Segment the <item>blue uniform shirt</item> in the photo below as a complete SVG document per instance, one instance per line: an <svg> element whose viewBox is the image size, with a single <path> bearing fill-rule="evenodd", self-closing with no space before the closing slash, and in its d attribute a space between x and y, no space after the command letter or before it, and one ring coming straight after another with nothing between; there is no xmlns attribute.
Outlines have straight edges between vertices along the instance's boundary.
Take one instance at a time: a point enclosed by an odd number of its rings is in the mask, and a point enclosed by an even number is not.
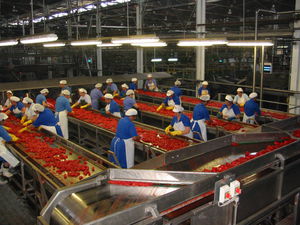
<svg viewBox="0 0 300 225"><path fill-rule="evenodd" d="M180 88L176 86L173 87L169 90L172 90L175 94L176 95L179 97L182 95L182 92Z"/></svg>
<svg viewBox="0 0 300 225"><path fill-rule="evenodd" d="M251 99L247 101L244 106L244 111L247 116L253 116L255 114L260 115L261 113L258 103L256 102L252 99Z"/></svg>
<svg viewBox="0 0 300 225"><path fill-rule="evenodd" d="M126 97L126 94L127 90L121 90L120 94L120 98L121 96L122 98Z"/></svg>
<svg viewBox="0 0 300 225"><path fill-rule="evenodd" d="M153 80L146 80L145 85L145 89L149 89L148 88L149 83L154 83L154 84L157 88L157 83L155 79L151 79Z"/></svg>
<svg viewBox="0 0 300 225"><path fill-rule="evenodd" d="M110 84L112 85L107 85L106 90L105 88L106 92L111 93L115 91L119 92L119 91L116 84L114 83Z"/></svg>
<svg viewBox="0 0 300 225"><path fill-rule="evenodd" d="M200 97L202 95L202 91L207 91L207 94L210 95L210 90L207 88L200 87L198 90L198 93Z"/></svg>
<svg viewBox="0 0 300 225"><path fill-rule="evenodd" d="M123 103L124 105L124 111L127 111L128 109L132 108L135 103L136 105L136 101L132 98L128 96L124 99Z"/></svg>
<svg viewBox="0 0 300 225"><path fill-rule="evenodd" d="M71 89L72 91L71 87L67 86L66 86L62 88L61 91L66 90L68 90L71 94Z"/></svg>
<svg viewBox="0 0 300 225"><path fill-rule="evenodd" d="M25 107L23 103L19 101L19 103L18 101L16 105L11 105L10 109L9 109L12 113L13 111L13 110L17 108L18 108L21 112L24 107Z"/></svg>
<svg viewBox="0 0 300 225"><path fill-rule="evenodd" d="M36 103L43 105L43 102L46 102L46 97L42 94L38 94L40 95L37 95L36 99Z"/></svg>
<svg viewBox="0 0 300 225"><path fill-rule="evenodd" d="M9 135L7 131L3 128L4 127L0 125L0 137L4 139L4 140L8 142L12 140L12 139Z"/></svg>
<svg viewBox="0 0 300 225"><path fill-rule="evenodd" d="M174 126L175 123L179 123L182 122L185 127L191 127L190 119L188 118L189 117L183 114L181 114L179 121L177 117L178 116L174 116L171 122L171 126Z"/></svg>
<svg viewBox="0 0 300 225"><path fill-rule="evenodd" d="M180 100L178 96L174 94L173 96L167 97L164 99L163 103L166 105L168 105L168 101L172 99L173 99L173 100L175 104L176 105L180 105Z"/></svg>
<svg viewBox="0 0 300 225"><path fill-rule="evenodd" d="M116 134L116 138L117 137L121 139L128 139L137 136L137 132L134 123L127 117L123 117L125 118L120 119L118 123Z"/></svg>
<svg viewBox="0 0 300 225"><path fill-rule="evenodd" d="M111 113L120 112L120 107L113 99L110 103L109 112Z"/></svg>
<svg viewBox="0 0 300 225"><path fill-rule="evenodd" d="M238 106L235 104L234 104L230 107L234 110L233 111L235 114L236 115L240 114L240 110ZM220 112L224 111L222 110L229 107L225 104L224 103L220 110Z"/></svg>
<svg viewBox="0 0 300 225"><path fill-rule="evenodd" d="M69 98L68 100L65 96L61 96L56 99L55 110L56 112L60 112L66 110L69 112L73 111L72 110L71 108Z"/></svg>
<svg viewBox="0 0 300 225"><path fill-rule="evenodd" d="M137 90L137 84L132 82L129 84L129 89L133 90Z"/></svg>
<svg viewBox="0 0 300 225"><path fill-rule="evenodd" d="M204 119L206 120L210 120L210 116L208 111L205 105L201 103L196 105L193 111L193 120L200 120Z"/></svg>
<svg viewBox="0 0 300 225"><path fill-rule="evenodd" d="M55 126L57 123L58 122L53 113L50 109L46 108L45 109L44 111L39 113L39 115L35 121L33 122L33 126L38 127L42 125L49 126Z"/></svg>

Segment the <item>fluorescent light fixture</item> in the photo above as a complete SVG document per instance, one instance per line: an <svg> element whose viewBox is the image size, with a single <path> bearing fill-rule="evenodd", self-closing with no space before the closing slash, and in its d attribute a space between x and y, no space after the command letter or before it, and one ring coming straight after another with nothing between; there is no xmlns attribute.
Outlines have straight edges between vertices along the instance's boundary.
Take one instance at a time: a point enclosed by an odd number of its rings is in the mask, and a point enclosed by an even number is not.
<svg viewBox="0 0 300 225"><path fill-rule="evenodd" d="M98 45L102 44L102 41L98 40L81 40L79 41L72 41L71 44L73 46L87 46Z"/></svg>
<svg viewBox="0 0 300 225"><path fill-rule="evenodd" d="M121 44L107 43L101 43L103 44L98 44L97 47L118 47L123 45Z"/></svg>
<svg viewBox="0 0 300 225"><path fill-rule="evenodd" d="M161 62L163 60L160 58L155 58L151 59L151 62Z"/></svg>
<svg viewBox="0 0 300 225"><path fill-rule="evenodd" d="M248 40L250 41L244 40L240 40L236 41L232 41L228 42L227 46L243 47L247 47L264 46L273 46L274 44L270 41L266 41L262 40L254 41Z"/></svg>
<svg viewBox="0 0 300 225"><path fill-rule="evenodd" d="M0 40L0 47L7 46L13 46L18 44L18 41L13 39L11 40Z"/></svg>
<svg viewBox="0 0 300 225"><path fill-rule="evenodd" d="M58 38L56 34L43 34L41 35L37 35L21 38L20 41L22 44L32 44L48 42L52 42L57 40Z"/></svg>
<svg viewBox="0 0 300 225"><path fill-rule="evenodd" d="M51 43L43 44L43 47L64 47L66 44L63 42L55 42Z"/></svg>
<svg viewBox="0 0 300 225"><path fill-rule="evenodd" d="M168 62L177 62L178 60L178 58L168 58Z"/></svg>
<svg viewBox="0 0 300 225"><path fill-rule="evenodd" d="M112 43L117 44L139 44L150 43L159 42L159 38L154 35L136 35L134 36L128 36L124 37L112 38Z"/></svg>
<svg viewBox="0 0 300 225"><path fill-rule="evenodd" d="M224 45L228 43L228 41L224 39L186 39L184 40L180 40L177 45L179 46L186 47L194 47L205 46L220 45Z"/></svg>
<svg viewBox="0 0 300 225"><path fill-rule="evenodd" d="M163 47L167 46L167 43L165 42L155 42L151 43L151 42L149 43L137 43L131 44L132 46L147 47Z"/></svg>

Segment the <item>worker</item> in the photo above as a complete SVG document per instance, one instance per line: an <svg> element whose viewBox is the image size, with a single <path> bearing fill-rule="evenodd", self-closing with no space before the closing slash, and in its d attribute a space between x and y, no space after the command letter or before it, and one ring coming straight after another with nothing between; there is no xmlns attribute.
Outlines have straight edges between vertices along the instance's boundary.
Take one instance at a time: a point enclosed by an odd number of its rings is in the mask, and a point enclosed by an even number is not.
<svg viewBox="0 0 300 225"><path fill-rule="evenodd" d="M182 83L178 80L177 80L174 82L175 86L174 86L169 90L172 90L175 94L176 95L179 97L181 97L182 93L181 89L179 87L181 84Z"/></svg>
<svg viewBox="0 0 300 225"><path fill-rule="evenodd" d="M33 108L32 110L34 103L33 105L33 100L31 98L27 97L24 97L22 103L24 104L25 108L25 113L24 113L20 122L24 125L27 125L33 122L37 117L38 116L34 113Z"/></svg>
<svg viewBox="0 0 300 225"><path fill-rule="evenodd" d="M140 138L137 133L134 123L131 121L134 121L137 115L137 110L133 109L128 109L125 114L125 117L119 120L117 128L116 135L113 139L111 143L111 147L110 149L116 156L121 167L124 168L130 168L134 166L134 141L136 141L140 139ZM112 156L110 156L110 160L115 163L117 163L116 162Z"/></svg>
<svg viewBox="0 0 300 225"><path fill-rule="evenodd" d="M102 83L97 83L95 86L95 88L91 90L90 94L91 100L92 104L91 102L92 109L99 110L99 107L100 99L103 98L103 94L101 90L102 86L103 86Z"/></svg>
<svg viewBox="0 0 300 225"><path fill-rule="evenodd" d="M11 107L11 103L10 98L11 97L13 96L13 92L11 90L7 90L9 91L6 91L6 94L7 98L5 102L4 106L2 110L5 111Z"/></svg>
<svg viewBox="0 0 300 225"><path fill-rule="evenodd" d="M59 96L56 100L55 109L55 113L56 117L59 122L62 132L64 138L68 140L69 139L68 122L68 116L67 118L68 113L72 112L72 108L71 108L69 99L71 94L69 90L66 89L62 91L62 96Z"/></svg>
<svg viewBox="0 0 300 225"><path fill-rule="evenodd" d="M114 82L113 84L113 80L110 78L109 77L106 81L106 83L107 85L105 90L104 91L105 94L108 93L113 95L114 97L119 95L119 91L117 86Z"/></svg>
<svg viewBox="0 0 300 225"><path fill-rule="evenodd" d="M202 85L198 90L198 94L199 96L206 95L210 95L210 90L208 88L208 83L207 81L203 81L202 84Z"/></svg>
<svg viewBox="0 0 300 225"><path fill-rule="evenodd" d="M175 95L174 91L170 90L168 90L166 96L167 94L167 96L164 100L162 104L156 109L157 112L161 110L161 109L165 107L166 110L171 110L173 109L175 105L181 105L179 97L176 95Z"/></svg>
<svg viewBox="0 0 300 225"><path fill-rule="evenodd" d="M158 91L157 81L153 78L152 74L148 74L147 77L147 79L145 83L144 88L145 90L154 91Z"/></svg>
<svg viewBox="0 0 300 225"><path fill-rule="evenodd" d="M126 96L126 97L123 102L124 108L124 110L125 112L131 108L139 109L138 108L138 106L134 98L134 91L130 89L128 91L127 89Z"/></svg>
<svg viewBox="0 0 300 225"><path fill-rule="evenodd" d="M23 128L19 130L19 133L21 133L34 127L39 129L42 128L49 131L49 132L62 136L62 131L57 119L55 117L53 113L50 109L44 107L43 105L39 104L34 104L33 106L33 110L38 116L36 120L30 125Z"/></svg>
<svg viewBox="0 0 300 225"><path fill-rule="evenodd" d="M174 111L175 115L172 120L170 125L165 129L166 134L169 134L173 136L181 135L185 136L189 138L193 138L193 134L191 130L191 126L190 119L184 114L183 113L184 109L181 105L177 105L173 108L173 113ZM174 131L171 131L171 129L174 129Z"/></svg>
<svg viewBox="0 0 300 225"><path fill-rule="evenodd" d="M49 94L49 90L45 88L46 89L43 89L41 90L39 95L37 95L36 99L36 103L39 104L44 105L42 106L48 107L46 96Z"/></svg>
<svg viewBox="0 0 300 225"><path fill-rule="evenodd" d="M257 93L254 92L249 95L250 99L250 100L247 101L244 106L244 113L243 122L246 123L254 124L256 114L257 115L261 115L261 112L259 106L257 102Z"/></svg>
<svg viewBox="0 0 300 225"><path fill-rule="evenodd" d="M26 110L24 105L21 101L20 103L20 98L15 96L12 96L11 98L10 96L11 106L7 112L6 113L7 115L11 113L13 113L17 118L21 118L25 113L25 109Z"/></svg>
<svg viewBox="0 0 300 225"><path fill-rule="evenodd" d="M138 83L138 79L137 78L133 78L132 77L131 82L129 85L129 89L130 89L136 92L138 88L137 83Z"/></svg>
<svg viewBox="0 0 300 225"><path fill-rule="evenodd" d="M112 115L117 117L121 117L120 108L120 107L113 99L113 95L111 94L106 94L104 95L105 101L107 104L105 108L105 113L108 115Z"/></svg>
<svg viewBox="0 0 300 225"><path fill-rule="evenodd" d="M61 80L59 83L60 89L61 87L61 93L63 90L67 90L71 93L72 93L71 88L72 87L67 86L67 81L65 80Z"/></svg>
<svg viewBox="0 0 300 225"><path fill-rule="evenodd" d="M238 88L237 90L237 94L234 98L233 103L238 105L240 107L244 107L245 104L249 99L248 95L244 93L242 88Z"/></svg>
<svg viewBox="0 0 300 225"><path fill-rule="evenodd" d="M218 118L222 118L229 121L236 120L238 120L239 119L241 114L240 111L239 107L235 104L233 104L233 100L232 96L228 95L226 95L225 99L225 103L221 108L218 114L217 115Z"/></svg>
<svg viewBox="0 0 300 225"><path fill-rule="evenodd" d="M121 89L122 89L120 93L120 97L123 98L127 97L126 96L126 93L129 88L127 84L125 83L121 85Z"/></svg>
<svg viewBox="0 0 300 225"><path fill-rule="evenodd" d="M92 103L90 95L87 94L87 90L83 88L79 88L78 90L80 97L77 102L72 105L72 108L77 107L79 104L81 109L82 109L90 107Z"/></svg>
<svg viewBox="0 0 300 225"><path fill-rule="evenodd" d="M210 116L206 106L210 99L210 96L208 95L203 95L201 96L200 97L200 103L195 106L193 112L193 117L191 121L192 123L192 132L194 132L194 138L205 141L206 143L207 139L207 130L206 126L205 121L210 121Z"/></svg>
<svg viewBox="0 0 300 225"><path fill-rule="evenodd" d="M15 135L11 134L9 134L3 125L5 121L8 117L5 113L0 113L0 159L1 167L0 171L4 177L12 177L13 175L9 170L10 167L15 167L19 164L19 160L6 148L5 143L13 141L14 142L18 140L18 139ZM0 184L4 184L8 182L2 177L0 177Z"/></svg>

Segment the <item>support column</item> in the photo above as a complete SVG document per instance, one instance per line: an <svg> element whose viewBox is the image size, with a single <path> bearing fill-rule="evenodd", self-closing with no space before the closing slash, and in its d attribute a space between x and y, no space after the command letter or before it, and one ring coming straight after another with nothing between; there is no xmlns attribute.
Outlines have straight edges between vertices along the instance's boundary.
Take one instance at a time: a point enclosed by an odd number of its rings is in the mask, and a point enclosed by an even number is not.
<svg viewBox="0 0 300 225"><path fill-rule="evenodd" d="M290 81L290 90L296 91L300 91L300 67L299 63L300 57L300 43L296 41L293 45L292 54L291 68ZM299 94L295 94L295 95L290 97L289 102L292 105L300 106L300 96ZM294 24L294 28L295 32L294 33L294 38L299 40L300 36L300 21L296 21ZM288 111L290 111L290 113L294 113L299 114L300 112L300 108L296 108ZM300 0L296 0L295 10L299 10L300 8ZM294 106L290 106L291 108Z"/></svg>
<svg viewBox="0 0 300 225"><path fill-rule="evenodd" d="M143 16L143 0L139 0L138 4L136 8L136 26L137 32L136 30L137 35L141 35L142 34ZM137 73L143 73L143 49L141 47L137 47Z"/></svg>
<svg viewBox="0 0 300 225"><path fill-rule="evenodd" d="M206 0L196 0L197 7L196 10L196 26L197 38L204 38L205 36L205 26L202 25L206 23ZM199 80L204 80L205 78L205 47L196 47L196 79Z"/></svg>
<svg viewBox="0 0 300 225"><path fill-rule="evenodd" d="M103 70L102 53L102 49L101 47L97 47L96 49L97 59L97 76L103 76ZM101 3L97 2L97 6L96 21L96 29L97 37L100 38L102 34L101 33L102 29L101 28L101 8L100 10Z"/></svg>

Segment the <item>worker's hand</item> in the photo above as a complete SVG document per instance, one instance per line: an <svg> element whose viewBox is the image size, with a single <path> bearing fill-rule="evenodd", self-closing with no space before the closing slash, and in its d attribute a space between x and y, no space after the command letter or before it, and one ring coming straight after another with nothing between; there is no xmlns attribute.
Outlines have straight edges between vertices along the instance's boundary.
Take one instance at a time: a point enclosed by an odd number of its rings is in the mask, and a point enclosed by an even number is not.
<svg viewBox="0 0 300 225"><path fill-rule="evenodd" d="M13 142L15 142L19 140L19 138L12 134L9 134L9 135L12 139Z"/></svg>
<svg viewBox="0 0 300 225"><path fill-rule="evenodd" d="M123 100L122 101L126 98L122 98L119 100Z"/></svg>
<svg viewBox="0 0 300 225"><path fill-rule="evenodd" d="M184 133L181 131L173 131L169 133L173 136L181 135Z"/></svg>
<svg viewBox="0 0 300 225"><path fill-rule="evenodd" d="M246 103L242 103L238 105L241 107L244 107L244 104Z"/></svg>
<svg viewBox="0 0 300 225"><path fill-rule="evenodd" d="M164 109L168 110L173 110L174 106L169 106Z"/></svg>
<svg viewBox="0 0 300 225"><path fill-rule="evenodd" d="M156 110L158 113L163 107L163 105L160 105Z"/></svg>
<svg viewBox="0 0 300 225"><path fill-rule="evenodd" d="M221 119L222 117L221 113L219 111L216 116L217 116L218 119Z"/></svg>
<svg viewBox="0 0 300 225"><path fill-rule="evenodd" d="M5 144L7 142L4 140L2 140L2 144Z"/></svg>
<svg viewBox="0 0 300 225"><path fill-rule="evenodd" d="M32 123L34 121L31 120L29 120L25 122L24 121L23 126L26 126Z"/></svg>
<svg viewBox="0 0 300 225"><path fill-rule="evenodd" d="M235 119L237 118L235 117L230 117L226 120L231 121Z"/></svg>
<svg viewBox="0 0 300 225"><path fill-rule="evenodd" d="M83 109L87 108L89 105L90 104L87 104L82 106L79 108Z"/></svg>
<svg viewBox="0 0 300 225"><path fill-rule="evenodd" d="M42 126L39 126L38 129L39 131L42 130Z"/></svg>
<svg viewBox="0 0 300 225"><path fill-rule="evenodd" d="M21 133L29 129L27 128L29 127L25 127L21 129L17 132Z"/></svg>
<svg viewBox="0 0 300 225"><path fill-rule="evenodd" d="M117 93L113 94L113 97L118 97L119 95L120 94Z"/></svg>
<svg viewBox="0 0 300 225"><path fill-rule="evenodd" d="M165 133L168 134L169 134L170 130L171 128L172 130L172 126L170 124L169 126L165 128Z"/></svg>
<svg viewBox="0 0 300 225"><path fill-rule="evenodd" d="M20 121L21 125L22 124L25 122L26 118L26 116L23 116Z"/></svg>
<svg viewBox="0 0 300 225"><path fill-rule="evenodd" d="M72 108L76 107L76 104L74 104L70 107Z"/></svg>
<svg viewBox="0 0 300 225"><path fill-rule="evenodd" d="M12 129L11 128L6 126L2 126L4 129L8 131Z"/></svg>

